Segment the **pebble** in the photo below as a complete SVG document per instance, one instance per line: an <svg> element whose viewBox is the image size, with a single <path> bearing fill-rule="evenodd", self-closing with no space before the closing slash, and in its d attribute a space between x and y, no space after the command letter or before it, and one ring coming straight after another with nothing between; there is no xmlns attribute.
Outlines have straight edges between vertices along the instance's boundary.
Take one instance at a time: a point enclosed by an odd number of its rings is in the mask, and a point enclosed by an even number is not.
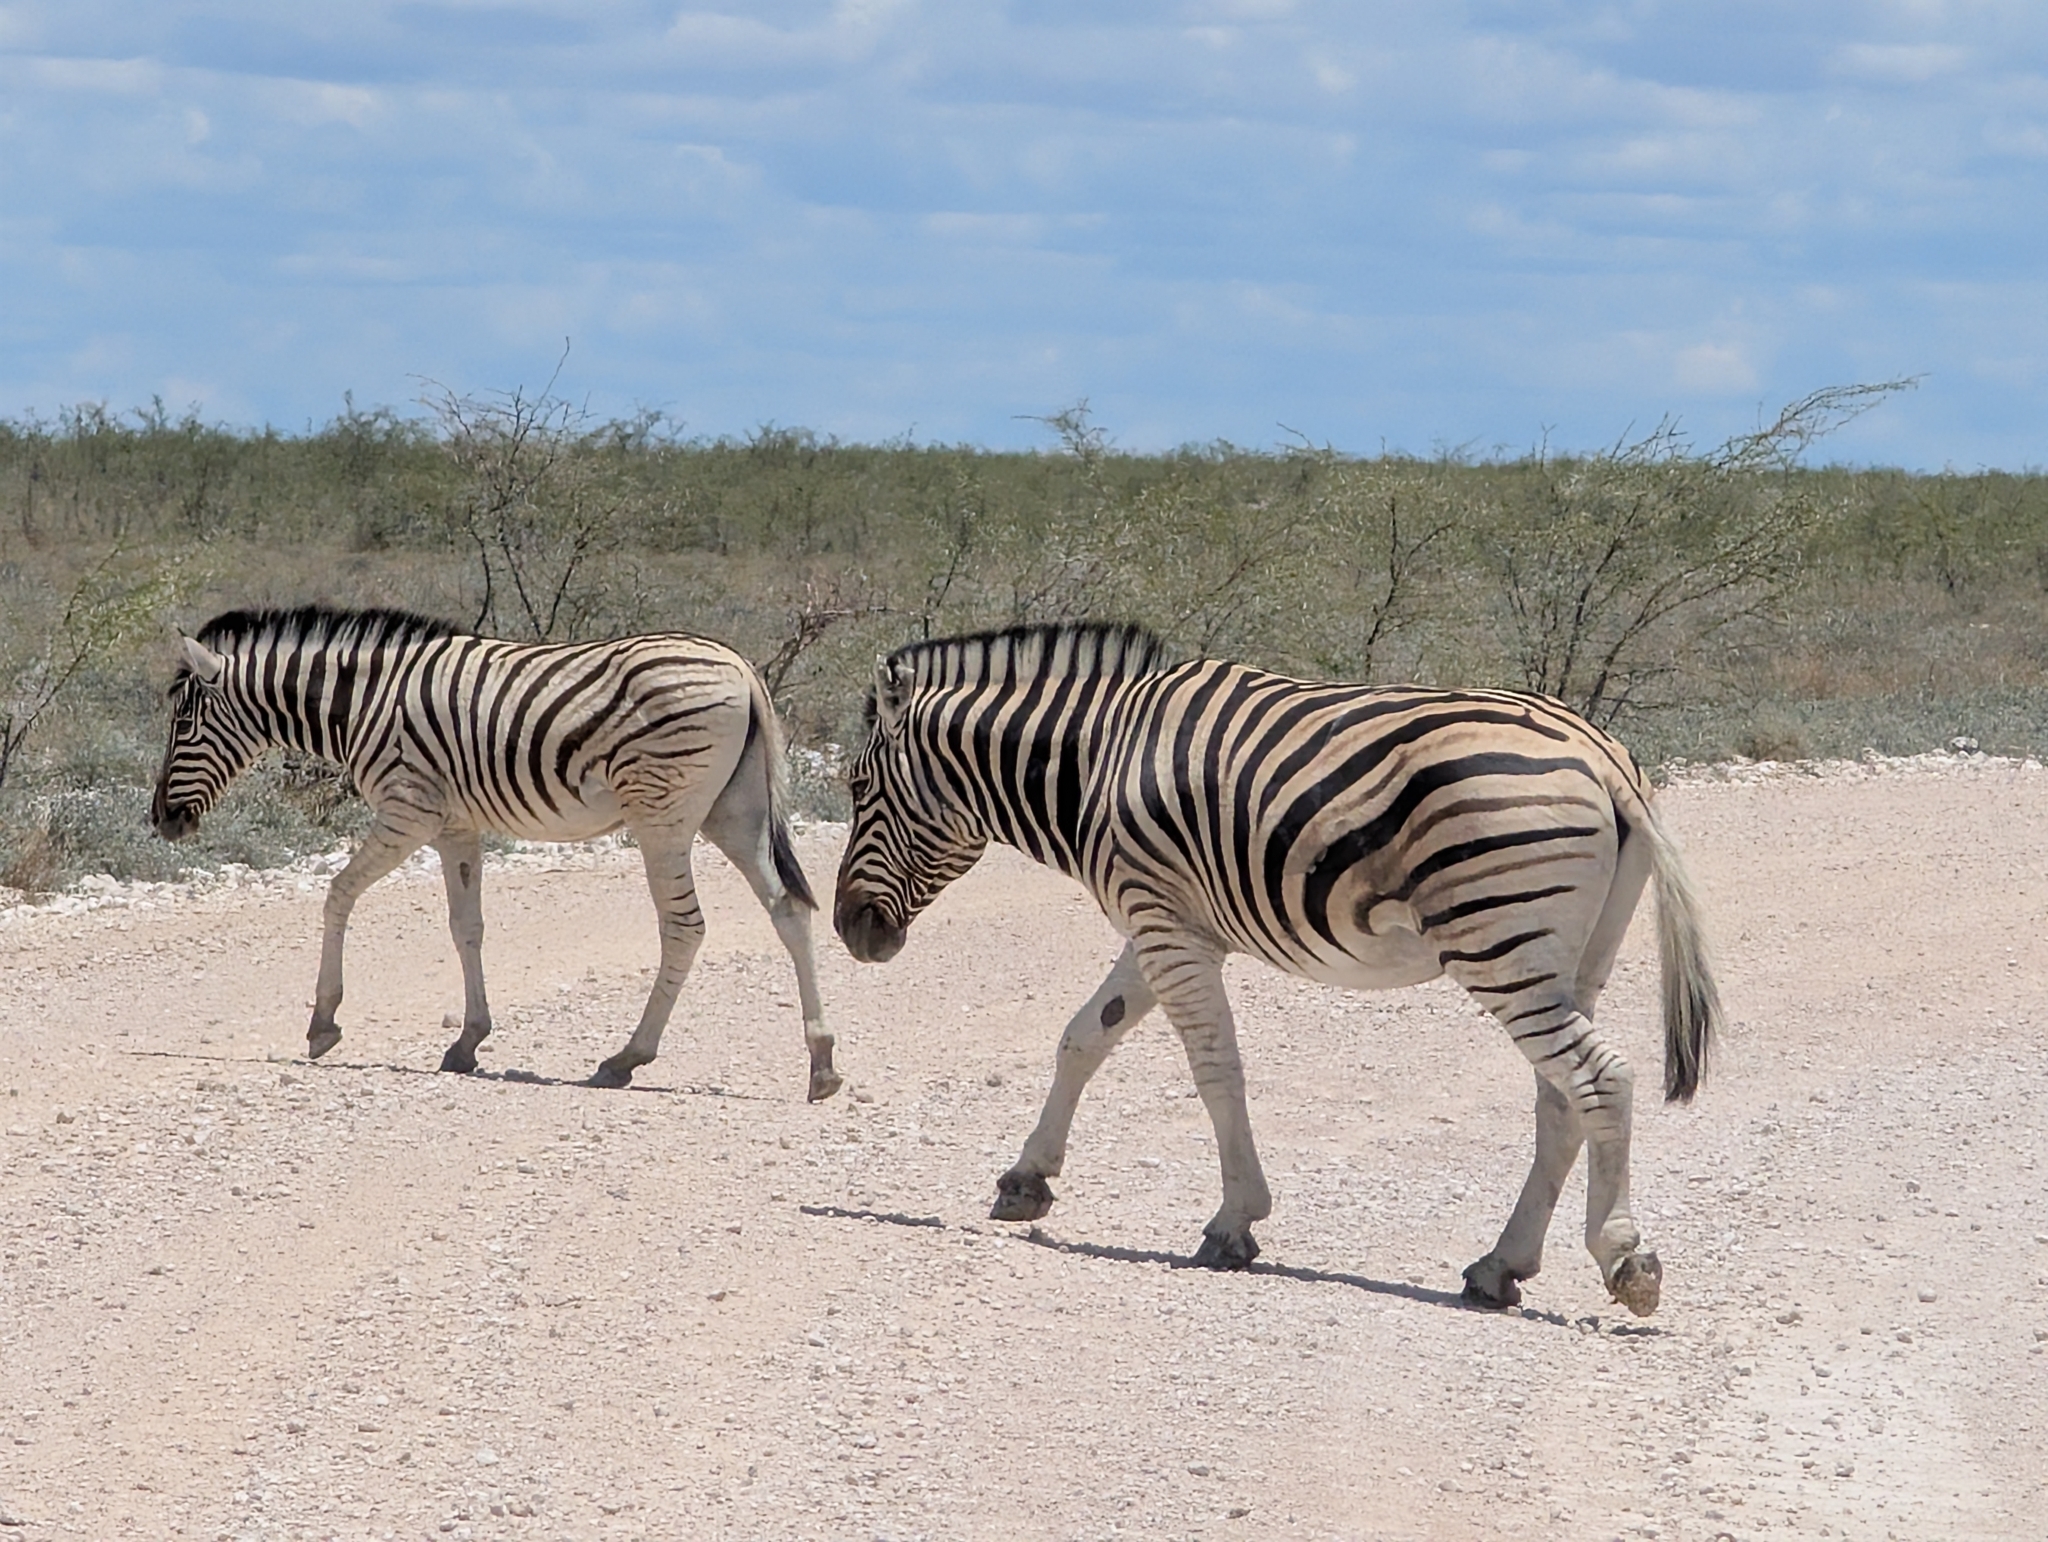
<svg viewBox="0 0 2048 1542"><path fill-rule="evenodd" d="M1923 1303L1931 1303L1937 1300L1937 1293L1930 1289L1923 1289L1918 1292L1918 1299Z"/></svg>
<svg viewBox="0 0 2048 1542"><path fill-rule="evenodd" d="M496 1452L488 1448L484 1448L477 1451L474 1458L477 1464L487 1466L496 1465L500 1459Z"/></svg>

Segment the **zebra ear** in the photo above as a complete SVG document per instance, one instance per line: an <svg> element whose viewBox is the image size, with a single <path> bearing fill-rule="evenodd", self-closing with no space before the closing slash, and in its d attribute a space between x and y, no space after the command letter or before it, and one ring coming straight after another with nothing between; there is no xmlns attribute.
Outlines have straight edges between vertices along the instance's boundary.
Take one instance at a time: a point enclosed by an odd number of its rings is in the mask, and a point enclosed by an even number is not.
<svg viewBox="0 0 2048 1542"><path fill-rule="evenodd" d="M900 722L908 704L915 678L914 665L879 655L876 662L875 697L878 719L883 728L892 729Z"/></svg>
<svg viewBox="0 0 2048 1542"><path fill-rule="evenodd" d="M224 668L224 660L192 637L183 637L182 642L182 660L186 668L204 683L211 684L218 682Z"/></svg>

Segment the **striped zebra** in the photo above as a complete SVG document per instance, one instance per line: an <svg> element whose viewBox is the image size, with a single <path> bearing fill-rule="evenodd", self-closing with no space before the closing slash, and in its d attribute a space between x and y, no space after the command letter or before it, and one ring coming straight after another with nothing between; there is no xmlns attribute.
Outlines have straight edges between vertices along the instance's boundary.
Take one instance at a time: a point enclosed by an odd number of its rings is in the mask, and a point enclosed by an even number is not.
<svg viewBox="0 0 2048 1542"><path fill-rule="evenodd" d="M692 838L700 831L742 871L795 963L810 1066L809 1098L824 1099L839 1087L817 987L809 916L817 906L790 845L782 799L783 745L774 708L753 668L727 647L698 637L666 634L578 644L521 644L464 634L450 625L400 611L311 608L224 613L187 640L170 693L174 720L151 811L156 833L174 841L190 834L236 776L269 747L291 748L345 767L372 812L368 834L329 887L308 1052L316 1060L338 1043L345 929L359 895L426 843L439 853L466 993L463 1027L440 1069L469 1073L492 1026L482 975L481 838L484 832L545 841L577 841L625 828L638 840L659 923L662 962L638 1026L624 1047L598 1066L591 1084L619 1088L656 1055L663 1029L706 931L692 877Z"/></svg>
<svg viewBox="0 0 2048 1542"><path fill-rule="evenodd" d="M1112 1048L1157 1003L1179 1034L1217 1138L1224 1196L1195 1261L1241 1268L1257 1255L1250 1227L1272 1208L1247 1117L1243 1071L1221 969L1228 953L1245 952L1309 979L1354 988L1393 987L1449 975L1499 1020L1536 1070L1536 1157L1496 1247L1464 1271L1466 1299L1500 1307L1520 1302L1518 1283L1538 1273L1549 1219L1581 1146L1590 1144L1586 1240L1611 1294L1639 1316L1656 1309L1663 1271L1631 1216L1628 1188L1633 1072L1589 1020L1647 878L1658 896L1668 1099L1690 1100L1719 1010L1691 894L1675 851L1659 828L1644 778L1624 748L1552 699L1505 692L1305 683L1222 661L1171 662L1157 639L1139 628L1085 624L1021 629L910 645L878 662L866 742L848 766L854 813L837 889L834 923L856 959L883 962L901 950L909 924L996 839L1084 882L1127 944L1107 977L1063 1033L1051 1093L1017 1163L999 1179L994 1218L1031 1221L1047 1212L1081 1091Z"/></svg>

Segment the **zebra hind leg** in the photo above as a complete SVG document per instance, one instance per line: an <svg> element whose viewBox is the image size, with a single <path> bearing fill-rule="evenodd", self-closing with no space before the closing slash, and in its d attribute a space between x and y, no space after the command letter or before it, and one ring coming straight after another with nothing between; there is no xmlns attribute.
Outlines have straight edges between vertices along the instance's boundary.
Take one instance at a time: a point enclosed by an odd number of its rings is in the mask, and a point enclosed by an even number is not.
<svg viewBox="0 0 2048 1542"><path fill-rule="evenodd" d="M1490 1308L1513 1307L1521 1302L1519 1284L1540 1272L1546 1232L1565 1182L1583 1144L1584 1134L1579 1116L1563 1093L1539 1073L1535 1078L1537 1088L1535 1157L1517 1204L1492 1251L1463 1270L1465 1301Z"/></svg>
<svg viewBox="0 0 2048 1542"><path fill-rule="evenodd" d="M1542 1015L1549 1027L1518 1025L1517 1044L1575 1112L1585 1139L1589 1164L1585 1239L1612 1297L1637 1316L1650 1316L1660 1304L1662 1265L1654 1253L1642 1249L1642 1238L1630 1208L1629 1179L1634 1072L1624 1057L1604 1040L1582 1014L1567 1006Z"/></svg>
<svg viewBox="0 0 2048 1542"><path fill-rule="evenodd" d="M661 942L661 964L639 1023L624 1048L601 1062L586 1084L604 1089L629 1086L634 1071L656 1058L662 1033L703 940L706 929L694 886L690 848L694 827L677 839L665 828L635 828L658 918Z"/></svg>
<svg viewBox="0 0 2048 1542"><path fill-rule="evenodd" d="M473 831L445 835L433 844L440 858L448 903L450 928L464 975L465 1005L461 1034L443 1055L440 1070L467 1074L476 1071L476 1048L493 1029L484 987L481 958L484 927L481 904L482 848L480 835Z"/></svg>
<svg viewBox="0 0 2048 1542"><path fill-rule="evenodd" d="M1210 1117L1217 1142L1224 1202L1207 1226L1193 1261L1198 1266L1221 1269L1243 1269L1259 1255L1250 1227L1271 1213L1271 1197L1256 1150L1248 1117L1243 1070L1219 957L1174 946L1142 957L1147 977L1182 1040L1193 1078Z"/></svg>
<svg viewBox="0 0 2048 1542"><path fill-rule="evenodd" d="M1018 1222L1038 1220L1049 1211L1055 1197L1046 1179L1061 1173L1072 1121L1085 1086L1123 1036L1153 1007L1156 998L1137 967L1135 949L1128 944L1103 982L1066 1027L1058 1046L1054 1082L1037 1123L1014 1166L997 1180L997 1197L989 1215L992 1219Z"/></svg>
<svg viewBox="0 0 2048 1542"><path fill-rule="evenodd" d="M830 1098L844 1084L832 1061L836 1041L826 1025L817 977L812 935L813 906L808 895L799 896L777 867L775 814L769 804L765 776L757 783L737 773L705 819L701 832L736 865L769 917L795 968L809 1066L807 1101L816 1102ZM803 878L793 853L783 848L796 880Z"/></svg>

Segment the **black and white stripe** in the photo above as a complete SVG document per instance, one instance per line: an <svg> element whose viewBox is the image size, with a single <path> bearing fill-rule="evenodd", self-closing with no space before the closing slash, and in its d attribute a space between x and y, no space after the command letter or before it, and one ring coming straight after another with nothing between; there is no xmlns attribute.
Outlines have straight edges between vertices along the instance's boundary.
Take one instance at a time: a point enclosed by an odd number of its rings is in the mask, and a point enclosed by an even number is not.
<svg viewBox="0 0 2048 1542"><path fill-rule="evenodd" d="M1062 1039L1051 1097L1016 1166L999 1181L998 1218L1042 1216L1082 1088L1116 1041L1156 1002L1179 1030L1218 1136L1225 1198L1198 1257L1239 1266L1257 1253L1249 1228L1271 1208L1244 1107L1243 1074L1220 966L1230 952L1248 953L1309 979L1364 989L1451 976L1498 1018L1536 1070L1536 1163L1499 1244L1464 1273L1473 1299L1508 1304L1538 1268L1550 1214L1581 1145L1591 1143L1587 1241L1614 1296L1642 1315L1656 1307L1661 1265L1642 1245L1627 1199L1632 1071L1591 1022L1594 1008L1646 880L1656 881L1663 958L1667 1097L1690 1099L1719 1009L1685 875L1651 808L1651 790L1624 747L1552 699L1507 692L1305 683L1219 660L1172 663L1157 640L1136 627L1033 627L909 646L879 663L867 742L849 766L855 813L838 886L834 921L857 958L882 961L901 948L909 922L998 839L1084 882L1129 946Z"/></svg>
<svg viewBox="0 0 2048 1542"><path fill-rule="evenodd" d="M173 840L190 833L235 777L267 748L293 748L345 767L373 813L368 835L328 891L322 960L307 1043L316 1059L336 1043L347 920L360 893L429 842L440 855L467 995L463 1029L441 1068L469 1072L491 1023L481 972L481 836L486 831L540 841L577 841L624 828L638 839L659 921L662 963L639 1025L624 1048L600 1064L593 1081L618 1087L654 1056L675 999L705 934L691 870L691 843L699 830L736 863L769 913L796 966L815 1100L838 1088L815 977L809 922L815 903L791 848L781 799L782 747L775 710L753 668L723 644L675 633L577 644L525 645L468 635L446 624L398 611L307 609L225 613L188 640L170 692L174 722L151 813L157 832Z"/></svg>

